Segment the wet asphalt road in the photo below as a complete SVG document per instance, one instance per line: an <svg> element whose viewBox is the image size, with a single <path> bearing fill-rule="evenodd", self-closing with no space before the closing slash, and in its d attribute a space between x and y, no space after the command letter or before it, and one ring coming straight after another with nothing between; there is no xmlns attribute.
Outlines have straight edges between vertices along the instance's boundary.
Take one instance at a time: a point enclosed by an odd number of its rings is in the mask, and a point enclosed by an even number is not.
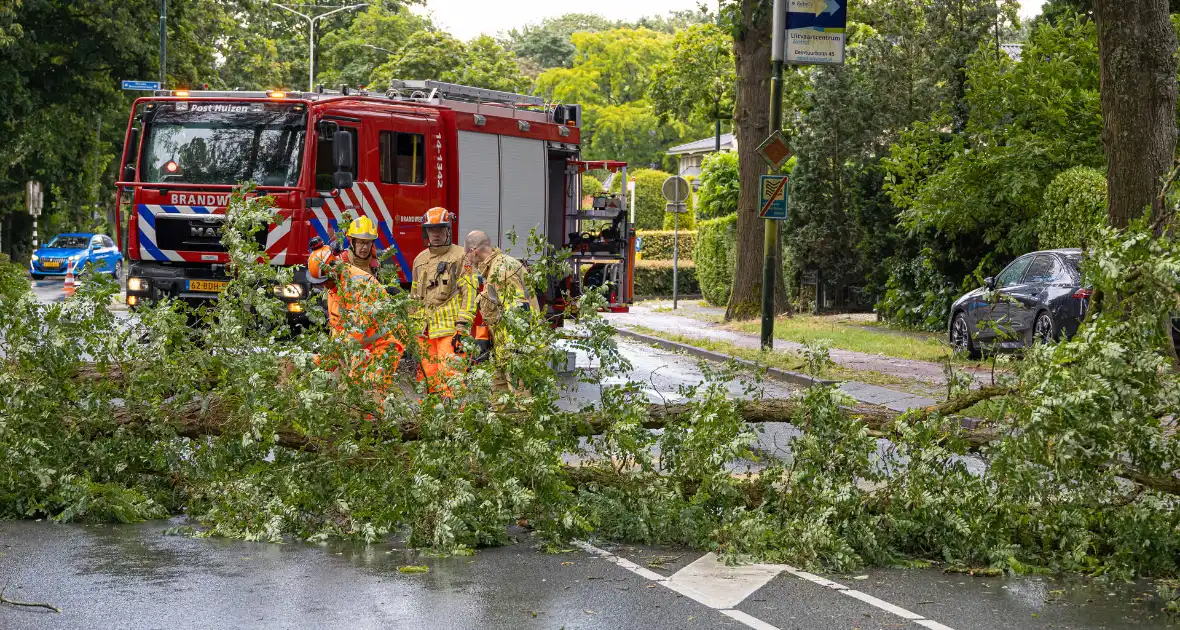
<svg viewBox="0 0 1180 630"><path fill-rule="evenodd" d="M472 557L435 558L419 556L394 544L274 544L167 536L162 532L177 521L127 525L59 525L35 522L0 522L0 578L10 599L50 602L63 613L0 604L0 629L13 630L256 628L366 629L371 628L653 628L745 628L749 627L655 580L688 573L703 553L676 549L631 546L611 549L656 574L648 580L607 560L577 549L555 554L541 553L526 535L514 546L482 550ZM1143 588L1078 586L1036 578L974 578L928 570L882 570L847 576L827 576L858 592L924 616L937 628L972 629L1070 628L1080 630L1169 627L1162 618L1150 615L1159 602L1135 602ZM923 626L861 600L781 572L733 607L767 625L754 627L804 630L918 628ZM698 589L722 592L742 579L719 576ZM426 564L428 573L405 574L398 567Z"/></svg>
<svg viewBox="0 0 1180 630"><path fill-rule="evenodd" d="M472 557L424 558L395 544L273 544L166 536L162 532L180 519L134 525L59 525L41 522L0 522L0 583L9 599L51 602L63 613L0 604L0 630L144 628L670 628L853 629L898 628L971 629L1068 628L1080 630L1171 627L1158 613L1160 602L1144 595L1150 586L1057 583L1040 577L975 578L926 570L881 569L831 578L847 589L833 590L778 568L759 579L699 570L707 558L698 550L598 544L651 573L644 575L581 549L546 555L524 534L515 546L482 550ZM652 400L677 400L679 386L697 383L703 376L694 359L624 341L620 346L635 368L630 378L646 383ZM785 443L794 432L788 425L768 425L761 442L768 451ZM727 614L705 603L735 590L744 587L740 601L727 603ZM60 297L60 283L41 283L33 288L46 303ZM596 399L598 383L580 384L570 403ZM693 590L678 592L667 586L689 573L694 575ZM790 386L767 382L767 396L790 396ZM727 384L732 395L741 395L751 379L743 377ZM405 574L396 570L407 565L429 565L428 574Z"/></svg>

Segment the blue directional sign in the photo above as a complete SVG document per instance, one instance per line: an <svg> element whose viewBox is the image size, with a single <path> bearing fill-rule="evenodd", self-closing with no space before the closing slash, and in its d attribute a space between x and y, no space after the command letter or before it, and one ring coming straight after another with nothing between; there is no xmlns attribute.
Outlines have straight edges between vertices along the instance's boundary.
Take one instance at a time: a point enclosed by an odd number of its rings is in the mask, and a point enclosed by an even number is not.
<svg viewBox="0 0 1180 630"><path fill-rule="evenodd" d="M788 64L844 64L847 20L847 0L788 0L788 11L786 25L785 57Z"/></svg>
<svg viewBox="0 0 1180 630"><path fill-rule="evenodd" d="M145 81L123 80L122 83L122 89L127 90L155 91L161 89L161 83L154 81Z"/></svg>
<svg viewBox="0 0 1180 630"><path fill-rule="evenodd" d="M761 202L760 217L766 219L783 220L787 219L788 184L789 180L788 176L768 175L762 175L760 183Z"/></svg>

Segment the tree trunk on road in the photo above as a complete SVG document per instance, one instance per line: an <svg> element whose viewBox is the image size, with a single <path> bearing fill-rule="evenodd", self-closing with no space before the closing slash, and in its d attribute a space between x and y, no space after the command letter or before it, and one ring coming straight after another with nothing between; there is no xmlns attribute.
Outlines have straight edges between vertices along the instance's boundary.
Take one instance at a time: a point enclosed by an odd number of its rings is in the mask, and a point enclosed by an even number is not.
<svg viewBox="0 0 1180 630"><path fill-rule="evenodd" d="M741 0L738 12L734 16L735 22L734 53L738 80L734 116L734 131L738 146L740 191L736 227L736 264L735 275L726 315L726 320L758 318L760 314L763 271L763 244L765 224L777 229L777 224L759 218L759 179L767 168L756 148L769 136L770 81L771 67L771 18L772 2L768 0ZM779 271L776 289L776 312L784 312L786 305L785 287Z"/></svg>
<svg viewBox="0 0 1180 630"><path fill-rule="evenodd" d="M241 433L241 423L230 418L233 405L211 396L181 406L163 422L155 412L148 418L126 410L116 412L113 423L122 430L132 430L164 425L170 426L178 437L196 438ZM419 424L410 419L391 426L342 419L339 429L332 437L310 436L293 427L280 428L276 433L276 445L309 453L331 451L337 441L353 433L365 434L385 440L415 441L423 438ZM914 412L922 415L939 414L965 429L960 436L972 451L978 451L988 444L1004 437L1004 430L952 418L979 402L1019 393L1014 389L992 386L970 392L961 397ZM736 409L746 423L791 422L800 408L800 398L741 401ZM870 435L888 439L897 437L896 412L870 404L843 408L846 413L864 423ZM1180 496L1180 478L1174 474L1161 477L1147 474L1124 462L1108 462L1104 467L1118 476L1159 492ZM679 421L694 410L688 403L651 404L640 424L646 429L659 429ZM580 423L574 430L580 437L602 434L612 423L612 419L593 414L579 415ZM93 418L68 420L81 426Z"/></svg>
<svg viewBox="0 0 1180 630"><path fill-rule="evenodd" d="M1152 205L1152 217L1161 215L1163 207L1157 196L1164 177L1170 172L1174 161L1177 139L1176 119L1177 87L1177 38L1169 17L1169 0L1098 0L1095 9L1101 68L1101 102L1104 125L1103 137L1108 173L1108 223L1114 227L1125 227Z"/></svg>

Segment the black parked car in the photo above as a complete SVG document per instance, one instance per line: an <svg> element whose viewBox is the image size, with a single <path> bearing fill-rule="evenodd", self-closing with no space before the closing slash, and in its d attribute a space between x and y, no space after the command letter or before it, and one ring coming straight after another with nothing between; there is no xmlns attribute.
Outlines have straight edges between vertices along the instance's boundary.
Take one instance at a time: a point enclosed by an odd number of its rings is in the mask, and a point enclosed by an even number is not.
<svg viewBox="0 0 1180 630"><path fill-rule="evenodd" d="M1015 349L1037 342L1047 342L1075 334L1085 313L1091 293L1083 284L1080 269L1081 249L1062 249L1029 253L1015 260L996 277L985 279L985 286L961 297L952 305L948 329L950 342L954 349L974 358L979 358L982 349Z"/></svg>

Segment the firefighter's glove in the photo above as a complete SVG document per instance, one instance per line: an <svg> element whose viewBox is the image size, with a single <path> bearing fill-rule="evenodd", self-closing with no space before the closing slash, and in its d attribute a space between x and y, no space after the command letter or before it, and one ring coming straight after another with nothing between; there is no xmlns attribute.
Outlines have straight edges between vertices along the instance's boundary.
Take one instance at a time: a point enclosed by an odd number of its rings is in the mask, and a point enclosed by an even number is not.
<svg viewBox="0 0 1180 630"><path fill-rule="evenodd" d="M492 341L489 339L474 339L475 353L474 363L482 363L488 360L490 357L492 346Z"/></svg>
<svg viewBox="0 0 1180 630"><path fill-rule="evenodd" d="M456 355L462 355L463 351L464 339L470 338L460 333L456 333L452 338L453 349Z"/></svg>
<svg viewBox="0 0 1180 630"><path fill-rule="evenodd" d="M396 284L386 285L385 290L388 296L393 297L398 295L402 293L403 291L400 284L394 283Z"/></svg>

